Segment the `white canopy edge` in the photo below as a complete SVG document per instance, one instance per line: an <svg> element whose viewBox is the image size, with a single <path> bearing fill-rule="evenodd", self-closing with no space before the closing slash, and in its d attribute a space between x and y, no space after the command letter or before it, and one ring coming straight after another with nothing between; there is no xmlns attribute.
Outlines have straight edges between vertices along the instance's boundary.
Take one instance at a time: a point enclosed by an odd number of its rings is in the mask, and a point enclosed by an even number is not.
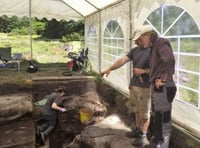
<svg viewBox="0 0 200 148"><path fill-rule="evenodd" d="M102 9L107 6L113 3L120 1L121 0L1 0L0 5L0 16L7 15L5 16L12 17L12 16L23 17L25 16L30 17L29 12L31 12L31 17L35 17L39 19L47 18L48 20L55 19L59 21L63 19L64 20L70 20L72 19L76 21L82 19L87 16Z"/></svg>
<svg viewBox="0 0 200 148"><path fill-rule="evenodd" d="M31 16L34 17L38 17L36 18L41 19L45 18L49 20L54 19L58 20L59 21L63 19L66 20L74 19L72 20L78 20L82 18L83 17L65 4L60 0L17 0L1 0L0 5L1 9L0 10L0 16L5 15L9 17L15 16L19 17L23 17L25 16L29 17L29 10L31 10ZM29 2L31 2L31 9L29 9Z"/></svg>

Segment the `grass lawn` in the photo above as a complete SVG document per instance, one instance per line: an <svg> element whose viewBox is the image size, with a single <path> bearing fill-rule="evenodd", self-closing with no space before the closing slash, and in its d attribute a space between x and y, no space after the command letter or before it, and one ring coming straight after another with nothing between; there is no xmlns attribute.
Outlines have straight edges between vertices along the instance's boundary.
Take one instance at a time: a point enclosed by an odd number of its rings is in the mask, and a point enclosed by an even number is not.
<svg viewBox="0 0 200 148"><path fill-rule="evenodd" d="M19 83L23 84L26 80L33 78L31 77L40 76L63 76L62 74L66 69L66 63L69 59L65 56L67 56L67 52L63 48L64 45L72 45L73 49L69 50L70 51L77 52L83 48L84 47L83 42L77 41L65 43L61 42L57 40L42 40L37 36L33 36L32 43L32 52L31 52L30 43L30 38L27 34L27 36L21 36L23 35L17 36L11 36L8 34L0 33L0 37L1 41L0 43L0 47L11 47L12 49L12 56L16 53L21 53L22 55L21 66L20 71L17 71L17 67L16 63L5 67L0 67L0 75L1 73L0 82L1 84L5 84L12 83L12 84ZM30 73L26 72L26 71L29 66L29 62L27 61L31 60L31 53L32 53L32 59L39 69L38 72L34 73ZM0 64L2 63L0 60Z"/></svg>
<svg viewBox="0 0 200 148"><path fill-rule="evenodd" d="M33 60L39 63L60 63L64 62L64 64L67 60L66 57L67 53L68 52L63 49L63 46L68 45L72 45L73 49L72 49L68 51L72 51L76 52L80 50L84 47L83 42L77 41L69 42L65 43L61 42L58 40L41 40L38 35L37 37L36 35L32 36L32 52L31 49L30 36L26 35L17 35L13 36L8 34L0 33L0 38L1 42L0 43L0 47L11 47L12 49L12 54L19 53L20 53L23 55L23 59L26 60L30 60L32 56L32 58Z"/></svg>

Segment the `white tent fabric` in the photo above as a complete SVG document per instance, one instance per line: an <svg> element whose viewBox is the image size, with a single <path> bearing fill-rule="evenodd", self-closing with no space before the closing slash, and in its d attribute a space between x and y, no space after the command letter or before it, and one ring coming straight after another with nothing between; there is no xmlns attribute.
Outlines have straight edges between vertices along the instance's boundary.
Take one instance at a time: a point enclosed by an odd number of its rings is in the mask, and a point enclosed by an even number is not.
<svg viewBox="0 0 200 148"><path fill-rule="evenodd" d="M60 19L68 20L73 19L75 20L80 19L83 17L71 8L65 4L60 0L8 0L1 0L0 5L1 9L0 10L0 15L6 15L9 17L15 16L20 17L26 16L29 17L29 11L31 11L31 15L32 17L36 17L39 19L45 18L49 20L54 18L57 20L62 20ZM31 6L30 4L31 2Z"/></svg>
<svg viewBox="0 0 200 148"><path fill-rule="evenodd" d="M8 0L1 0L0 5L0 16L6 15L6 16L10 17L15 16L19 17L23 17L25 16L30 18L30 40L31 60L32 58L32 31L31 18L34 17L41 19L45 18L49 20L54 19L58 20L58 21L62 20L66 20L66 21L70 20L74 20L76 21L82 19L91 14L100 10L100 8L103 8L115 2L120 1L118 0L100 0L102 1L96 0Z"/></svg>
<svg viewBox="0 0 200 148"><path fill-rule="evenodd" d="M71 19L76 20L83 19L84 17L89 15L109 5L118 1L120 0L1 0L0 5L0 16L5 15L9 17L15 16L20 17L26 16L29 17L29 12L31 12L31 17L36 17L39 19L45 18L49 20L51 19L55 19L59 21L63 19L63 20L67 20L66 21Z"/></svg>

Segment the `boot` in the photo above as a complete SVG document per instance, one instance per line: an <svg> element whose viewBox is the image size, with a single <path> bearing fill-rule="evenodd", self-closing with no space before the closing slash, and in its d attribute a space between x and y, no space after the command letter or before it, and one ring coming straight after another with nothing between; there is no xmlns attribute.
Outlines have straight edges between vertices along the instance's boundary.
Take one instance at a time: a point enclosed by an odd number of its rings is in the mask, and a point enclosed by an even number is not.
<svg viewBox="0 0 200 148"><path fill-rule="evenodd" d="M43 130L44 135L48 136L50 134L54 128L54 126L49 126L44 132Z"/></svg>
<svg viewBox="0 0 200 148"><path fill-rule="evenodd" d="M42 131L40 134L40 135L42 143L42 145L44 145L46 140L46 136L47 137Z"/></svg>
<svg viewBox="0 0 200 148"><path fill-rule="evenodd" d="M41 124L43 125L38 125L36 128L37 131L42 132L48 128L49 124L47 122L45 123Z"/></svg>
<svg viewBox="0 0 200 148"><path fill-rule="evenodd" d="M131 138L135 138L140 136L141 130L140 129L136 127L135 129L131 131L126 133L125 136Z"/></svg>
<svg viewBox="0 0 200 148"><path fill-rule="evenodd" d="M143 146L144 147L148 145L149 143L149 142L146 136L142 137L139 137L135 139L134 140L132 143L134 146Z"/></svg>

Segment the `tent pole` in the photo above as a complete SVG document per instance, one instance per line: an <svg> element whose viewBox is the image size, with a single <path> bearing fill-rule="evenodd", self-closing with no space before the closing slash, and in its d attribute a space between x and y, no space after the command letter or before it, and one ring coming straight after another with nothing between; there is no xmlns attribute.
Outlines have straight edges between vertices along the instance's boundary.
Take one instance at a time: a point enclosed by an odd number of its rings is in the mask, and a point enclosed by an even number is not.
<svg viewBox="0 0 200 148"><path fill-rule="evenodd" d="M31 62L33 57L32 54L32 26L31 15L32 1L33 0L29 0L29 17L30 31L30 43L31 57Z"/></svg>

